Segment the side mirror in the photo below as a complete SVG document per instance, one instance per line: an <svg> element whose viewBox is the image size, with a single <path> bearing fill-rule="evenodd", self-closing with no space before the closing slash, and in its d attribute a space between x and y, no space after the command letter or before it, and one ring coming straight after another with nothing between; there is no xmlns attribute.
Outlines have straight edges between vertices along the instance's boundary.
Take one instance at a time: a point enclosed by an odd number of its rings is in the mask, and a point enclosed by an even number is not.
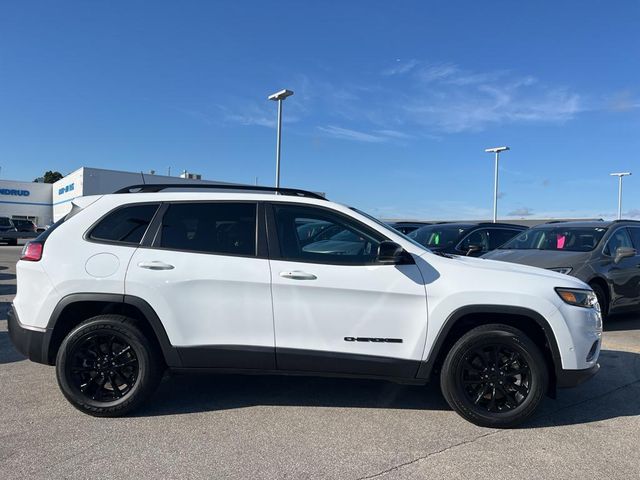
<svg viewBox="0 0 640 480"><path fill-rule="evenodd" d="M397 264L402 262L403 258L403 254L404 250L400 245L394 242L390 241L384 241L380 243L378 248L377 261L383 264Z"/></svg>
<svg viewBox="0 0 640 480"><path fill-rule="evenodd" d="M476 244L472 244L468 246L468 250L467 251L466 256L471 256L480 252L482 252L482 246Z"/></svg>
<svg viewBox="0 0 640 480"><path fill-rule="evenodd" d="M618 264L622 259L632 257L637 255L637 251L633 248L629 247L619 247L616 251L614 261L615 264Z"/></svg>

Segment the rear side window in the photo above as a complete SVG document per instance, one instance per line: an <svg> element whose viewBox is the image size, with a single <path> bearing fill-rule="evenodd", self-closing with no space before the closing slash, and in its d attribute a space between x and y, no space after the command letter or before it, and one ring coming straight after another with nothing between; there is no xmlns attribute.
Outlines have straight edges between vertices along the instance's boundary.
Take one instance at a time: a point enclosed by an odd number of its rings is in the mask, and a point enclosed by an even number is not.
<svg viewBox="0 0 640 480"><path fill-rule="evenodd" d="M208 203L177 203L169 206L163 218L159 244L161 248L216 254L247 256L256 256L256 211L257 207L255 203L238 203L224 202Z"/></svg>
<svg viewBox="0 0 640 480"><path fill-rule="evenodd" d="M129 244L139 244L159 205L160 204L143 204L139 205L132 205L117 209L106 216L94 227L89 236L89 238L93 240Z"/></svg>

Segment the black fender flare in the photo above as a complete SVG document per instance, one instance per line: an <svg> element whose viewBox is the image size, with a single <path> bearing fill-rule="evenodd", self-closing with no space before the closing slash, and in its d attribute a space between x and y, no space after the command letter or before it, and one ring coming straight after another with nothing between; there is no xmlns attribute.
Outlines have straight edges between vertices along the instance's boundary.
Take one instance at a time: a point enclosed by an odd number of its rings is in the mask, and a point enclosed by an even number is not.
<svg viewBox="0 0 640 480"><path fill-rule="evenodd" d="M138 297L124 294L98 293L74 293L64 297L58 302L51 315L45 332L45 336L43 344L43 358L48 358L48 354L55 327L63 311L69 306L75 303L82 302L98 302L114 304L127 305L136 308L140 311L151 327L161 348L167 366L172 367L182 367L182 362L177 349L171 343L164 327L160 319L155 311L148 302Z"/></svg>
<svg viewBox="0 0 640 480"><path fill-rule="evenodd" d="M562 367L560 352L552 327L546 319L536 311L523 307L500 305L469 305L460 308L451 313L448 317L437 336L428 358L422 361L417 374L417 378L424 379L429 379L436 362L441 353L441 350L451 330L458 320L466 316L474 314L491 314L516 315L529 318L542 328L551 351L553 362L552 367L556 373Z"/></svg>

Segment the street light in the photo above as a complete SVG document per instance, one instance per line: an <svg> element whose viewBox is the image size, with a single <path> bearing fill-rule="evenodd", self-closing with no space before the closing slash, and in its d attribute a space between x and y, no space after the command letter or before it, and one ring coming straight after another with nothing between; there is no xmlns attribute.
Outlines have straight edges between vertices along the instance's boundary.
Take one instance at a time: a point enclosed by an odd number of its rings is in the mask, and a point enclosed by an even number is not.
<svg viewBox="0 0 640 480"><path fill-rule="evenodd" d="M280 168L281 146L281 139L282 117L282 106L283 100L292 95L294 92L290 90L284 89L269 96L268 99L274 101L278 101L278 114L277 137L276 160L276 188L280 188Z"/></svg>
<svg viewBox="0 0 640 480"><path fill-rule="evenodd" d="M629 172L619 172L617 173L610 173L610 176L617 176L619 181L618 196L618 210L617 219L621 219L622 196L622 178L625 176L629 176L633 173Z"/></svg>
<svg viewBox="0 0 640 480"><path fill-rule="evenodd" d="M494 193L493 216L493 223L497 223L497 213L498 191L498 174L499 156L500 152L510 150L510 148L506 146L497 147L485 149L485 152L490 153L495 153L495 161L494 184Z"/></svg>

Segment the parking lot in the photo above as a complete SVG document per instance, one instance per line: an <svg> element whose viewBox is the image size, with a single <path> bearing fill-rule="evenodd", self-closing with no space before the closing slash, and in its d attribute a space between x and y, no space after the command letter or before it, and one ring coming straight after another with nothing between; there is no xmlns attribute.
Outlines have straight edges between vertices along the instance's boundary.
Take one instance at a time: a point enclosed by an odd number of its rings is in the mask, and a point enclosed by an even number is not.
<svg viewBox="0 0 640 480"><path fill-rule="evenodd" d="M601 362L602 370L595 378L578 388L560 391L557 400L547 399L533 421L518 430L485 430L466 422L448 408L435 384L425 387L399 385L377 381L295 377L193 375L166 377L149 405L128 418L98 419L81 414L68 404L57 387L54 368L31 363L14 350L7 335L6 310L15 292L15 264L20 248L1 245L0 258L0 478L236 478L241 479L284 478L396 479L405 478L639 478L640 468L640 317L618 318L607 322Z"/></svg>

